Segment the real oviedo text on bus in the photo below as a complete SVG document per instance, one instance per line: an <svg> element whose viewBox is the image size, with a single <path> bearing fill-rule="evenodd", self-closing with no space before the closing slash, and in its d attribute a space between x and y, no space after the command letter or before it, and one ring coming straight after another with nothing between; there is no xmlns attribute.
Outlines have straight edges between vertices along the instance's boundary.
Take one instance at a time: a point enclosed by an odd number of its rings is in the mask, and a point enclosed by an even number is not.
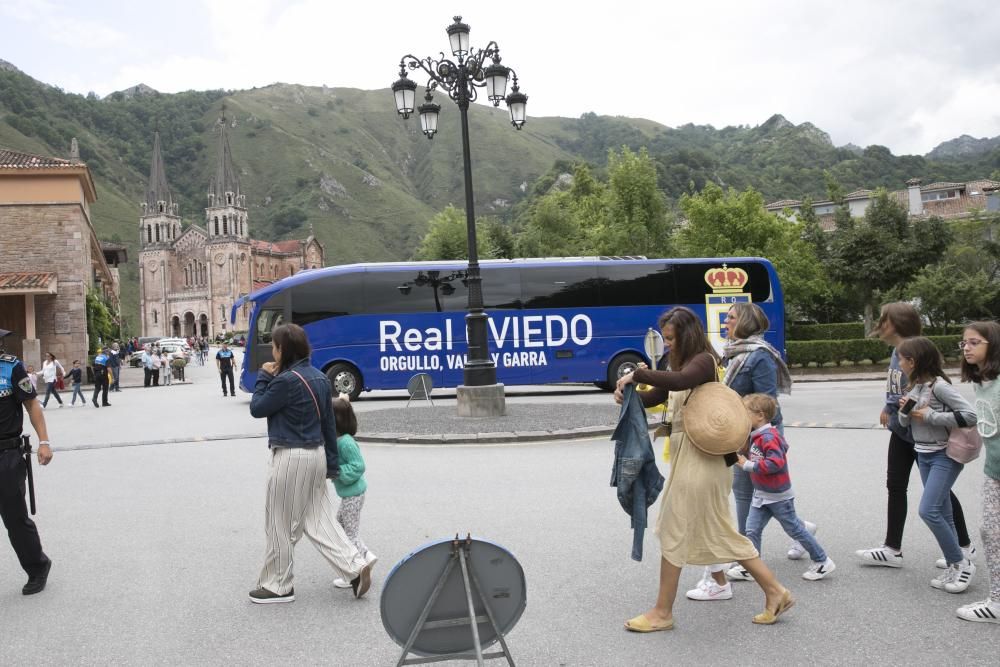
<svg viewBox="0 0 1000 667"><path fill-rule="evenodd" d="M642 349L645 335L664 311L678 304L690 307L702 317L712 341L720 350L725 341L725 314L733 303L751 301L762 307L773 325L765 337L779 350L784 350L784 306L782 289L771 263L761 258L676 259L565 258L558 259L490 260L480 263L491 356L496 366L498 382L510 385L565 383L594 383L606 387L641 362L650 363ZM337 391L356 397L364 390L402 389L416 372L430 374L435 387L455 387L462 383L467 346L465 320L468 302L465 262L414 262L346 265L306 271L275 282L238 301L232 309L233 322L239 308L250 309L246 355L240 382L245 391L252 391L258 368L271 359L270 332L284 321L302 325L313 348L312 364L328 374Z"/></svg>

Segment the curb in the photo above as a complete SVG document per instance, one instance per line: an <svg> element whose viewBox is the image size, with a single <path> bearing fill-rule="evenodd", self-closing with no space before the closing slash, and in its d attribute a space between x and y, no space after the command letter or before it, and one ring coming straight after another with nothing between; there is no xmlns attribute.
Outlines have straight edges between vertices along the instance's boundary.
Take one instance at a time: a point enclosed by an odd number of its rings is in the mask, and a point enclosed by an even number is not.
<svg viewBox="0 0 1000 667"><path fill-rule="evenodd" d="M609 436L614 432L616 426L597 426L547 431L495 432L456 434L426 434L378 433L357 437L358 442L377 445L454 445L487 444L523 444L593 438ZM53 447L53 451L80 451L132 447L255 439L267 439L267 433L245 433L196 437L174 438L129 442L74 445ZM852 430L883 430L882 425L870 423L784 422L787 428ZM650 422L648 426L651 431L658 426L660 422Z"/></svg>

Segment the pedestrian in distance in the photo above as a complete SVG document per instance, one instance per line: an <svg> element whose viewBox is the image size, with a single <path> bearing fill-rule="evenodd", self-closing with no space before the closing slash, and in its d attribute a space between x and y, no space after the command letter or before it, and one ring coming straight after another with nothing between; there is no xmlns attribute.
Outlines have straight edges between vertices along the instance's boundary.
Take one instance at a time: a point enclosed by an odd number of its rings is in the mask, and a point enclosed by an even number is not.
<svg viewBox="0 0 1000 667"><path fill-rule="evenodd" d="M896 349L901 369L908 377L907 394L899 399L899 420L901 427L911 427L918 467L924 487L918 513L930 529L942 551L947 566L942 574L931 581L932 587L959 594L968 588L976 568L960 547L952 513L950 498L951 489L965 465L947 456L946 449L950 431L956 428L973 426L976 422L975 410L957 391L944 371L942 355L933 342L924 337L913 337L902 341Z"/></svg>
<svg viewBox="0 0 1000 667"><path fill-rule="evenodd" d="M37 454L38 463L43 466L48 465L53 458L43 412L35 390L23 365L17 357L5 353L3 341L11 332L0 329L0 515L20 565L29 577L22 589L22 595L36 594L45 589L52 562L43 550L36 525L30 516L25 499L27 469L22 441L24 412L27 411L30 422L39 439Z"/></svg>
<svg viewBox="0 0 1000 667"><path fill-rule="evenodd" d="M746 525L746 535L760 552L763 532L771 518L777 519L786 534L798 543L809 553L812 564L803 575L804 579L815 581L824 578L835 570L835 564L796 513L788 461L788 443L772 422L778 410L777 400L765 394L748 394L743 400L751 419L752 429L749 450L749 458L739 454L738 465L750 476L754 489L753 498Z"/></svg>
<svg viewBox="0 0 1000 667"><path fill-rule="evenodd" d="M903 566L902 541L908 508L907 491L912 469L917 460L911 428L899 424L900 401L910 380L901 368L897 348L904 339L920 335L922 326L919 312L910 304L903 302L883 304L878 322L870 335L878 337L893 348L887 373L885 402L879 417L881 425L890 431L886 468L887 506L887 521L885 538L881 546L856 551L855 556L865 565L899 568ZM950 493L951 510L960 546L968 559L974 558L976 551L970 539L961 503L953 493ZM947 565L944 558L937 560L937 567L944 569Z"/></svg>
<svg viewBox="0 0 1000 667"><path fill-rule="evenodd" d="M111 372L112 376L110 391L115 392L120 392L120 379L121 357L121 352L118 343L114 342L111 346L109 352L109 362L108 366Z"/></svg>
<svg viewBox="0 0 1000 667"><path fill-rule="evenodd" d="M148 388L152 386L153 366L152 352L150 346L146 345L143 349L141 357L141 362L143 367L144 377L144 388Z"/></svg>
<svg viewBox="0 0 1000 667"><path fill-rule="evenodd" d="M223 396L235 396L234 379L234 372L237 368L237 364L234 353L228 346L226 342L222 342L222 348L216 353L216 360L222 386ZM227 379L228 381L228 394L227 391Z"/></svg>
<svg viewBox="0 0 1000 667"><path fill-rule="evenodd" d="M82 406L86 406L86 400L82 392L82 371L79 360L74 360L72 369L68 373L72 387L71 407L75 406L77 397L79 397Z"/></svg>
<svg viewBox="0 0 1000 667"><path fill-rule="evenodd" d="M171 353L164 349L160 353L160 362L162 374L162 382L163 386L171 386L172 378Z"/></svg>
<svg viewBox="0 0 1000 667"><path fill-rule="evenodd" d="M42 369L42 377L46 384L46 391L45 396L42 402L42 407L46 408L50 397L54 396L60 407L63 407L63 403L58 391L58 383L64 376L65 370L61 363L56 359L55 355L50 352L46 356Z"/></svg>
<svg viewBox="0 0 1000 667"><path fill-rule="evenodd" d="M359 446L354 437L358 429L357 419L348 395L341 393L333 402L333 411L338 435L337 442L340 475L331 480L337 494L341 499L336 518L349 538L368 564L373 565L378 561L376 555L368 549L360 535L360 518L365 499L367 484L364 476L366 465ZM351 588L351 583L345 579L337 578L333 585L340 588Z"/></svg>
<svg viewBox="0 0 1000 667"><path fill-rule="evenodd" d="M962 380L973 383L976 401L977 429L982 439L985 452L981 531L981 536L989 579L989 594L986 599L963 606L955 612L958 617L966 621L1000 624L1000 433L998 429L1000 410L1000 326L995 322L974 322L965 327L960 347L962 354L961 366Z"/></svg>
<svg viewBox="0 0 1000 667"><path fill-rule="evenodd" d="M625 629L636 632L650 632L672 629L674 624L673 609L682 568L687 564L704 565L735 561L751 573L765 595L765 610L752 618L756 624L772 624L795 603L792 596L763 563L752 543L736 529L728 500L732 487L732 475L727 466L737 458L710 455L693 445L684 430L684 406L690 390L718 379L718 358L698 316L688 308L676 307L664 314L659 322L665 345L669 350L669 371L639 369L620 378L615 391L615 401L621 404L626 384L637 382L652 386L651 390L640 394L645 406L661 404L674 391L671 443L671 470L660 501L660 512L656 524L661 550L658 594L653 608L625 622Z"/></svg>
<svg viewBox="0 0 1000 667"><path fill-rule="evenodd" d="M161 364L162 361L159 347L153 347L151 355L151 379L153 387L158 387L159 383Z"/></svg>
<svg viewBox="0 0 1000 667"><path fill-rule="evenodd" d="M104 407L110 407L108 400L109 383L107 366L109 357L101 348L98 348L93 362L94 384L94 389L92 398L92 402L95 408ZM98 405L98 396L101 395L101 403Z"/></svg>
<svg viewBox="0 0 1000 667"><path fill-rule="evenodd" d="M340 474L336 426L332 403L332 390L328 377L310 364L311 350L305 333L299 325L289 324L276 327L272 334L272 362L266 362L259 371L250 405L252 417L267 419L269 459L265 506L266 555L256 588L248 594L253 603L278 603L294 601L293 574L293 549L304 533L331 566L339 578L349 581L356 598L360 598L370 589L372 564L367 562L335 518L327 479L336 479Z"/></svg>

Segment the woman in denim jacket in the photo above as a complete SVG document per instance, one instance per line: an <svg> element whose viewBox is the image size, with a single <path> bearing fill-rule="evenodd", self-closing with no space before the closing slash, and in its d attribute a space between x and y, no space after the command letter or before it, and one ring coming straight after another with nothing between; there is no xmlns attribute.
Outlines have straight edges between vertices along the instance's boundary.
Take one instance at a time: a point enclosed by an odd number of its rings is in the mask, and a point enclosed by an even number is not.
<svg viewBox="0 0 1000 667"><path fill-rule="evenodd" d="M251 416L267 419L270 456L266 494L265 531L267 542L265 561L255 589L248 594L253 603L294 602L293 575L293 547L304 533L333 568L337 576L351 582L355 597L361 598L371 586L371 567L351 542L337 520L325 479L339 476L335 421L331 405L332 393L328 378L309 363L311 351L305 332L296 324L278 326L272 333L272 352L274 361L265 363L258 375L250 406Z"/></svg>
<svg viewBox="0 0 1000 667"><path fill-rule="evenodd" d="M727 341L724 351L723 362L726 368L724 382L741 396L757 393L768 395L777 400L779 393L791 393L791 377L780 353L763 338L770 325L769 319L760 307L752 303L735 303L728 312L726 321ZM751 574L739 565L732 566L725 575L726 564L707 567L702 579L696 587L687 593L688 598L698 600L723 600L732 598L732 591L726 579L739 580L752 580ZM737 523L740 534L744 534L754 491L749 475L738 466L733 466L733 492L736 503ZM788 558L799 559L807 552L797 542L793 542L788 549ZM772 422L780 433L784 433L780 404ZM805 521L807 529L815 533L815 525Z"/></svg>

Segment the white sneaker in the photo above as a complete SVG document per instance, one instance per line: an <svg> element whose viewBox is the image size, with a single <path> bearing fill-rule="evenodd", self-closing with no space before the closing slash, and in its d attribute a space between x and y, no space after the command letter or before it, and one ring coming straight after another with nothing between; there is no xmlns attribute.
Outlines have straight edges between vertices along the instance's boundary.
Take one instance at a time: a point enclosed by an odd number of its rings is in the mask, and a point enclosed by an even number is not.
<svg viewBox="0 0 1000 667"><path fill-rule="evenodd" d="M806 580L814 581L822 579L835 570L837 565L828 557L823 563L814 562L802 576Z"/></svg>
<svg viewBox="0 0 1000 667"><path fill-rule="evenodd" d="M346 589L350 589L352 587L350 581L347 581L341 578L337 578L333 581L333 585L338 588Z"/></svg>
<svg viewBox="0 0 1000 667"><path fill-rule="evenodd" d="M963 606L956 611L956 615L960 618L964 620L976 622L1000 624L1000 602L993 601L988 599L982 601Z"/></svg>
<svg viewBox="0 0 1000 667"><path fill-rule="evenodd" d="M950 593L959 593L963 592L969 587L972 578L976 570L976 566L967 559L956 566L957 572L950 583L945 583L944 590Z"/></svg>
<svg viewBox="0 0 1000 667"><path fill-rule="evenodd" d="M976 556L977 552L975 546L970 544L970 547L962 547L963 556L970 561ZM939 569L943 569L947 568L947 560L943 557L936 560L936 567Z"/></svg>
<svg viewBox="0 0 1000 667"><path fill-rule="evenodd" d="M687 591L686 596L692 600L702 601L725 600L733 599L732 585L728 581L725 585L721 586L715 581L711 579L707 581L700 582L698 586L694 589Z"/></svg>
<svg viewBox="0 0 1000 667"><path fill-rule="evenodd" d="M876 548L856 551L855 554L864 564L900 568L903 564L903 558L901 552L896 552L885 546Z"/></svg>
<svg viewBox="0 0 1000 667"><path fill-rule="evenodd" d="M726 571L726 575L729 580L736 581L754 581L753 576L745 569L740 565L738 564Z"/></svg>
<svg viewBox="0 0 1000 667"><path fill-rule="evenodd" d="M941 590L946 590L946 586L955 582L959 572L959 568L957 564L943 570L939 576L931 580L930 584L933 588Z"/></svg>
<svg viewBox="0 0 1000 667"><path fill-rule="evenodd" d="M787 551L787 558L793 560L798 560L807 554L807 550L797 541L792 541ZM808 521L803 521L806 529L811 535L815 535L817 530L817 525Z"/></svg>

